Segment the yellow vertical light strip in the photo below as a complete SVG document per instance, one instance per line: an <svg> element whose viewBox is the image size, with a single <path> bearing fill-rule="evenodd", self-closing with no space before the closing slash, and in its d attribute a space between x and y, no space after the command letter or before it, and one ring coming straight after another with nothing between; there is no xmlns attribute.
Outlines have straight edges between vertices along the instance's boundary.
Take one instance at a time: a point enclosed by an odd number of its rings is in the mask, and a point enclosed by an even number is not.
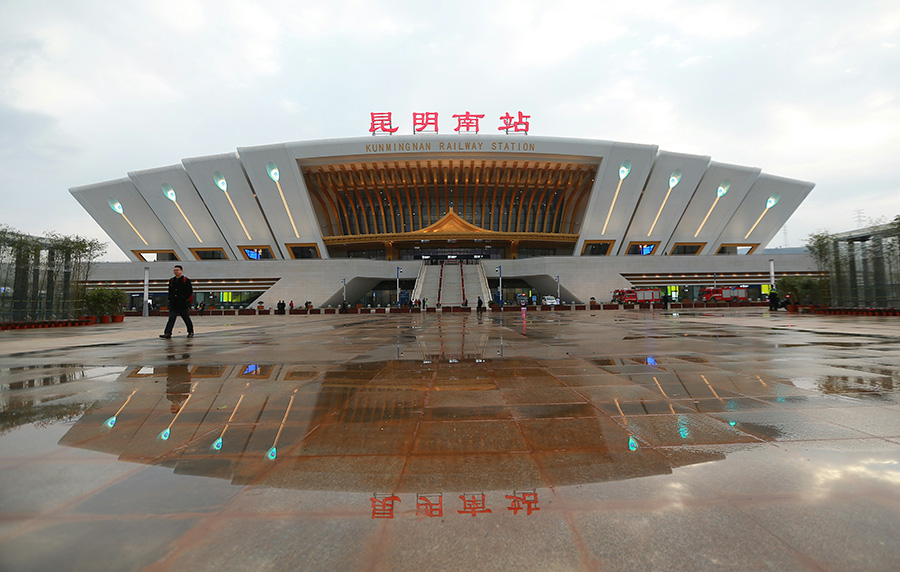
<svg viewBox="0 0 900 572"><path fill-rule="evenodd" d="M275 448L282 432L294 400L295 396L294 394L290 398L289 404L283 417L281 424L274 440L272 448Z"/></svg>
<svg viewBox="0 0 900 572"><path fill-rule="evenodd" d="M699 234L706 222L709 217L713 211L717 203L720 198L721 197L717 196L714 202L706 215L695 233L694 238L696 238Z"/></svg>
<svg viewBox="0 0 900 572"><path fill-rule="evenodd" d="M745 236L744 239L746 240L756 227L762 219L767 212L768 212L769 208L765 208L759 218L756 221Z"/></svg>
<svg viewBox="0 0 900 572"><path fill-rule="evenodd" d="M712 392L715 396L716 398L721 400L721 398L712 386L708 381L705 376L701 374L701 377L707 386Z"/></svg>
<svg viewBox="0 0 900 572"><path fill-rule="evenodd" d="M225 195L229 202L234 212L246 235L248 240L252 240L252 239L243 221L227 191L224 191Z"/></svg>
<svg viewBox="0 0 900 572"><path fill-rule="evenodd" d="M124 404L120 407L114 415L113 417L117 417L128 403L135 393L136 393L137 389L135 389L129 396L126 400Z"/></svg>
<svg viewBox="0 0 900 572"><path fill-rule="evenodd" d="M199 236L197 232L180 206L177 201L173 201L173 202L188 225L199 242L202 243L203 241Z"/></svg>
<svg viewBox="0 0 900 572"><path fill-rule="evenodd" d="M614 197L612 202L602 230L600 234L605 234L607 227L609 222L621 188L623 180L621 178L618 183L617 188L615 192Z"/></svg>
<svg viewBox="0 0 900 572"><path fill-rule="evenodd" d="M192 387L191 391L188 396L182 404L172 420L167 427L167 429L171 429L177 419L185 408L188 403L190 399L193 395L194 387Z"/></svg>
<svg viewBox="0 0 900 572"><path fill-rule="evenodd" d="M669 399L669 397L666 393L661 386L661 385L655 376L652 377L654 381L657 385L663 396L667 399Z"/></svg>
<svg viewBox="0 0 900 572"><path fill-rule="evenodd" d="M242 394L239 399L237 403L225 425L221 434L220 433L220 438L223 438L238 409L244 397L244 394Z"/></svg>
<svg viewBox="0 0 900 572"><path fill-rule="evenodd" d="M756 227L762 219L766 213L778 203L780 196L777 192L767 199L764 211L762 212L760 216L745 236L744 239L746 240Z"/></svg>
<svg viewBox="0 0 900 572"><path fill-rule="evenodd" d="M647 235L649 237L652 233L657 223L663 209L668 199L673 188L674 187L670 186L659 209Z"/></svg>
<svg viewBox="0 0 900 572"><path fill-rule="evenodd" d="M147 241L144 238L136 228L127 217L124 213L120 213L129 225L139 237L143 242L146 245L148 245Z"/></svg>
<svg viewBox="0 0 900 572"><path fill-rule="evenodd" d="M286 200L285 196L281 187L279 181L274 181L278 189L285 208L291 223L293 230L295 234L295 237L299 238L299 234L294 221L293 217Z"/></svg>

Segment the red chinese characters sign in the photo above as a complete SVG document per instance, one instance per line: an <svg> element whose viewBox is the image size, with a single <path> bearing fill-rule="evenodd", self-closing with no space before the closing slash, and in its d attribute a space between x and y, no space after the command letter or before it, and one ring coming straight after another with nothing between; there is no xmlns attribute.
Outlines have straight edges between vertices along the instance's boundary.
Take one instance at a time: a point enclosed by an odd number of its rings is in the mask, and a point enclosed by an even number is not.
<svg viewBox="0 0 900 572"><path fill-rule="evenodd" d="M370 498L372 509L372 519L393 519L394 515L394 502L402 502L399 497L392 495L378 496L380 495L376 494Z"/></svg>
<svg viewBox="0 0 900 572"><path fill-rule="evenodd" d="M443 517L443 499L442 494L417 494L416 514L419 516L434 517Z"/></svg>
<svg viewBox="0 0 900 572"><path fill-rule="evenodd" d="M508 112L499 117L500 124L497 130L516 133L528 134L530 126L529 120L531 116L518 111L516 117ZM393 125L392 112L371 112L369 132L373 135L382 134L390 135L396 133L400 128ZM425 132L439 133L438 112L413 112L412 117L413 134ZM453 130L458 133L480 133L480 120L485 119L485 114L476 114L466 111L465 113L451 115L456 121L456 126Z"/></svg>
<svg viewBox="0 0 900 572"><path fill-rule="evenodd" d="M538 495L535 489L523 491L514 491L504 497L510 502L507 510L512 511L513 515L518 515L520 511L527 517L540 510L538 506ZM442 493L417 493L415 513L417 517L435 518L444 516ZM456 511L457 514L475 517L479 515L490 514L494 511L489 508L485 493L464 493L459 496L461 509ZM371 519L393 519L395 503L402 502L399 496L389 493L375 493L370 499L372 512Z"/></svg>
<svg viewBox="0 0 900 572"><path fill-rule="evenodd" d="M541 510L537 507L538 497L535 490L530 491L514 491L512 495L506 495L505 498L511 501L510 506L506 508L514 513L512 514L518 514L519 510L526 510L526 515L531 515L533 511Z"/></svg>

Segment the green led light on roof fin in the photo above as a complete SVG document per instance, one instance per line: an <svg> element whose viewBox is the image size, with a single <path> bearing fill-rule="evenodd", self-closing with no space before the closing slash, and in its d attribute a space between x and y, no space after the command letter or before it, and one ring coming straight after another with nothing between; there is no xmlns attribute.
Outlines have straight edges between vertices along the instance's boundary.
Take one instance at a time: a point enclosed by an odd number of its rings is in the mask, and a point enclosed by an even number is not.
<svg viewBox="0 0 900 572"><path fill-rule="evenodd" d="M769 209L775 206L778 202L780 198L780 194L774 194L768 198L766 204L766 209Z"/></svg>
<svg viewBox="0 0 900 572"><path fill-rule="evenodd" d="M161 189L165 195L168 199L174 202L177 200L176 193L173 187L169 184L162 184Z"/></svg>
<svg viewBox="0 0 900 572"><path fill-rule="evenodd" d="M120 202L114 199L110 199L108 202L110 208L119 214L124 214L124 209Z"/></svg>
<svg viewBox="0 0 900 572"><path fill-rule="evenodd" d="M669 179L669 185L671 189L678 185L682 177L682 171L677 169L671 175Z"/></svg>
<svg viewBox="0 0 900 572"><path fill-rule="evenodd" d="M277 166L274 162L270 162L266 164L266 169L269 176L273 181L278 182L280 178L280 174L279 170Z"/></svg>
<svg viewBox="0 0 900 572"><path fill-rule="evenodd" d="M619 176L620 180L623 180L629 175L632 168L632 164L630 160L626 160L622 162L619 168Z"/></svg>
<svg viewBox="0 0 900 572"><path fill-rule="evenodd" d="M213 174L213 178L216 184L223 192L227 192L227 182L224 176L220 172L216 172Z"/></svg>
<svg viewBox="0 0 900 572"><path fill-rule="evenodd" d="M718 187L716 192L717 198L719 198L724 195L729 191L730 187L730 181L724 180Z"/></svg>

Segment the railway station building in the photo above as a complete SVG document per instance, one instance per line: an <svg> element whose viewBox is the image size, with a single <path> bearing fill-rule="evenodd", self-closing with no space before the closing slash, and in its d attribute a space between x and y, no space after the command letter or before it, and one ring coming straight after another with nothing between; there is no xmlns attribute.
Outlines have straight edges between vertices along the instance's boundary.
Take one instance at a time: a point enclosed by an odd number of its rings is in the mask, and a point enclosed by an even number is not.
<svg viewBox="0 0 900 572"><path fill-rule="evenodd" d="M128 289L137 308L142 304L145 282L153 299L164 304L166 286L173 264L181 264L194 282L197 300L222 309L284 301L323 307L340 305L385 306L421 299L445 306L473 304L478 296L487 301L557 295L564 302L608 301L614 289L655 286L674 299L694 298L703 286L747 285L753 297L763 297L774 276L816 274L815 263L803 249L764 249L814 187L812 183L761 172L760 168L714 162L711 157L665 151L653 145L525 135L419 134L293 142L242 148L227 154L188 158L175 165L130 172L124 178L72 188L70 192L131 261L97 264L89 284Z"/></svg>

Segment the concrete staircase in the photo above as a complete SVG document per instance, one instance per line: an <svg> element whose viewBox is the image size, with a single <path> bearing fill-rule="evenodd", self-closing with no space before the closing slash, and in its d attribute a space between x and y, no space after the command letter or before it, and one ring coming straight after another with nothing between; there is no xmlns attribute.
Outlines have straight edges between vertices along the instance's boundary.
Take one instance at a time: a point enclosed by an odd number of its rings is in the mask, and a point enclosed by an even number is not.
<svg viewBox="0 0 900 572"><path fill-rule="evenodd" d="M440 301L442 306L461 306L463 302L462 283L462 266L456 261L447 261L442 264L443 270L442 277Z"/></svg>
<svg viewBox="0 0 900 572"><path fill-rule="evenodd" d="M440 273L441 267L436 265L425 265L419 279L422 284L417 284L415 289L418 293L418 299L423 300L428 300L428 305L434 307L438 301L438 296L440 285Z"/></svg>

